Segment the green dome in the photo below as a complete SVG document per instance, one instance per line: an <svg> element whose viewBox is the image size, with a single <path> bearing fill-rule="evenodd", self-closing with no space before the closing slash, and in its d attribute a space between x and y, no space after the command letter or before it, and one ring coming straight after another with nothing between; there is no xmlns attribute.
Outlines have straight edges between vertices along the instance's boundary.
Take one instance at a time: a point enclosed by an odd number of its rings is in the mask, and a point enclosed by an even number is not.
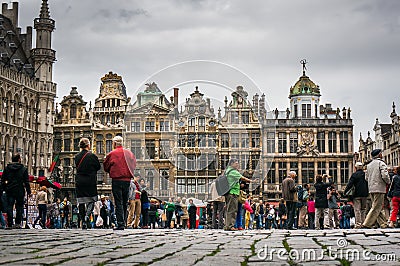
<svg viewBox="0 0 400 266"><path fill-rule="evenodd" d="M295 85L290 88L290 95L289 97L301 95L308 95L321 96L319 86L315 84L312 80L309 79L309 77L303 74L295 84Z"/></svg>

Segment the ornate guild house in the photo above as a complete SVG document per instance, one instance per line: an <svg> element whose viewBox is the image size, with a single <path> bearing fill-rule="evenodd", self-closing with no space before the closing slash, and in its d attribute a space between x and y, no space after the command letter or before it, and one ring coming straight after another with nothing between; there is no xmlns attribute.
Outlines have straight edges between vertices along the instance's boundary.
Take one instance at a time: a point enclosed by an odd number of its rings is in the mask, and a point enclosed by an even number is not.
<svg viewBox="0 0 400 266"><path fill-rule="evenodd" d="M263 121L263 176L265 177L263 185L263 194L265 198L273 198L277 199L281 197L281 187L282 181L291 169L298 174L296 184L315 183L315 175L328 173L333 178L339 192L343 190L353 169L353 127L350 108L333 109L331 104L321 105L320 99L321 95L320 88L305 74L305 59L303 65L303 74L291 88L289 93L290 107L285 111L280 111L276 109L268 113Z"/></svg>

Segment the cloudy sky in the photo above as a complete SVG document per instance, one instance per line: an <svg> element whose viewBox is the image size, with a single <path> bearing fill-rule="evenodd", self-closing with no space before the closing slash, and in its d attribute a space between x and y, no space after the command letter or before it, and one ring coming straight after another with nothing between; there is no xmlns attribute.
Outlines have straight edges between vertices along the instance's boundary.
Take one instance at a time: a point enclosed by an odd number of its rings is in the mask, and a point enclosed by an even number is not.
<svg viewBox="0 0 400 266"><path fill-rule="evenodd" d="M93 101L99 94L100 77L112 70L122 76L129 95L134 99L136 91L143 90L145 81L155 81L164 92L171 86L195 80L211 80L213 84L223 84L231 82L228 87L244 84L249 93L260 91L265 94L270 107L285 110L289 105L288 97L289 89L297 80L301 74L300 60L304 58L308 60L307 75L321 87L322 103L330 103L336 108L351 107L355 126L354 133L356 142L361 131L365 137L366 132L372 128L376 118L388 123L394 100L400 111L400 1L392 0L380 1L376 0L330 1L311 0L295 1L271 1L267 0L251 1L178 0L160 1L109 0L56 0L49 3L52 18L56 20L56 30L53 35L53 45L57 53L57 61L55 65L54 80L58 85L58 101L69 93L71 86L76 86L86 101ZM38 16L41 0L20 0L20 25L25 33L25 26L33 24L33 18ZM197 70L196 63L180 64L191 60L209 60L217 63L215 68L203 65ZM224 96L228 94L226 89L212 89L214 98L222 102ZM199 85L200 90L207 91L207 83ZM181 99L187 97L186 92L181 90ZM250 85L246 83L245 78L251 81ZM181 75L190 72L186 78ZM191 82L191 91L195 85Z"/></svg>

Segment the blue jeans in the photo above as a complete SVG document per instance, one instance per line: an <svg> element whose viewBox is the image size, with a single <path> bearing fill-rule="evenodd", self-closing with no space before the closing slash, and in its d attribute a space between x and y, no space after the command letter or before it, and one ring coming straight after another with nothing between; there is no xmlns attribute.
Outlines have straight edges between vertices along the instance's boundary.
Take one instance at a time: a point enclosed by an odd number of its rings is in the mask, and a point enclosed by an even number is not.
<svg viewBox="0 0 400 266"><path fill-rule="evenodd" d="M257 217L256 215L257 219L257 226L256 224L257 229L259 229L263 227L263 223L262 218L263 220L263 215L259 214Z"/></svg>
<svg viewBox="0 0 400 266"><path fill-rule="evenodd" d="M350 229L350 217L343 217L343 229Z"/></svg>
<svg viewBox="0 0 400 266"><path fill-rule="evenodd" d="M115 211L117 222L117 227L120 228L124 228L126 223L128 198L130 182L128 181L112 180L112 191L115 203Z"/></svg>
<svg viewBox="0 0 400 266"><path fill-rule="evenodd" d="M238 203L238 207L236 219L235 226L235 228L243 227L243 221L242 208L242 204L240 203Z"/></svg>

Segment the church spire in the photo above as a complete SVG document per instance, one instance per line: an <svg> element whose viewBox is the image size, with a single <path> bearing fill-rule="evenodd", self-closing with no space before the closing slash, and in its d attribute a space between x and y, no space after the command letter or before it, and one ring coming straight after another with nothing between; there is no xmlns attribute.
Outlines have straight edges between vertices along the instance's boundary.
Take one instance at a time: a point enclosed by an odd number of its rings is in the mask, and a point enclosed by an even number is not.
<svg viewBox="0 0 400 266"><path fill-rule="evenodd" d="M39 17L42 18L50 18L50 14L48 4L48 0L42 0L42 3Z"/></svg>

